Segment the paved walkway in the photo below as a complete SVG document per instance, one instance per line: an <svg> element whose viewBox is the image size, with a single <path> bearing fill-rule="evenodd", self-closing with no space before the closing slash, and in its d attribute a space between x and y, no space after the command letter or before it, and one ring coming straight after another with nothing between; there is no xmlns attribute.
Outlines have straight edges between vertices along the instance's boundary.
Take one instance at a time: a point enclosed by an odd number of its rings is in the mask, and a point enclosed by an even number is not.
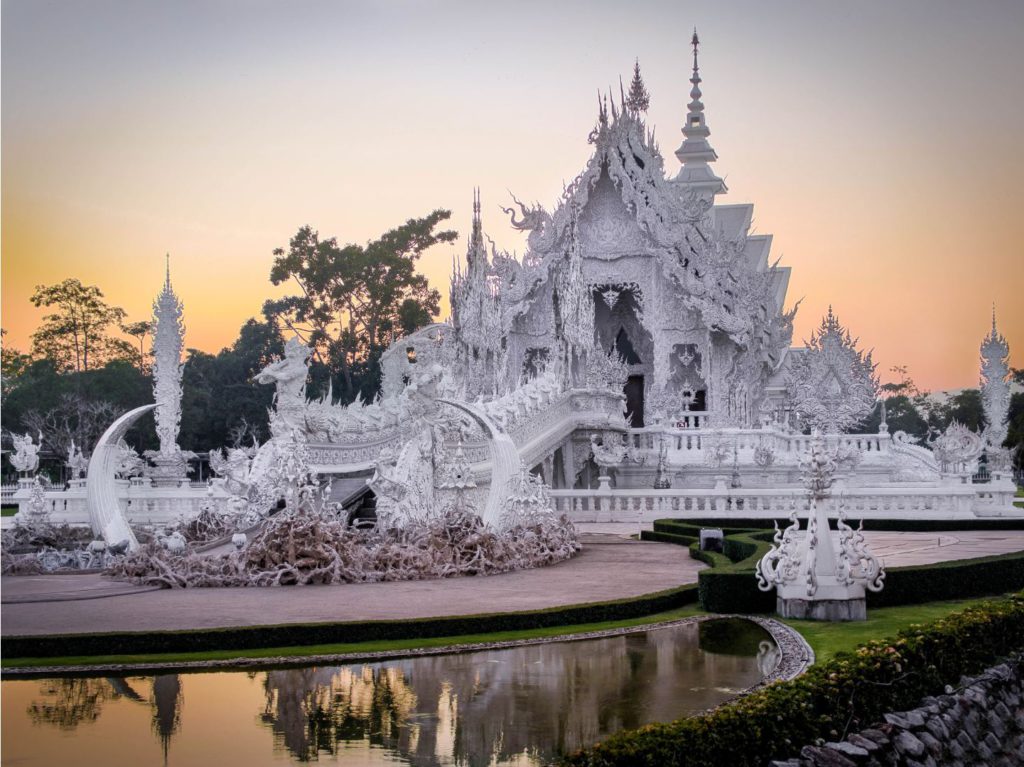
<svg viewBox="0 0 1024 767"><path fill-rule="evenodd" d="M9 577L2 578L2 632L4 636L117 631L146 631L288 623L375 620L518 611L637 596L696 581L701 564L690 558L685 548L669 544L634 542L627 537L638 532L635 524L580 524L585 548L576 558L550 567L492 576L423 581L257 589L156 590L131 586L92 575ZM913 533L868 532L864 535L877 555L890 567L978 557L1024 550L1024 531L993 532Z"/></svg>
<svg viewBox="0 0 1024 767"><path fill-rule="evenodd" d="M544 568L484 577L470 577L439 580L257 589L237 588L151 591L115 584L97 575L61 575L6 577L2 579L2 634L14 635L167 630L268 624L374 620L519 611L632 597L695 582L702 564L690 558L685 548L669 544L641 543L616 535L585 534L583 551L571 560ZM118 589L119 593L97 598L105 588Z"/></svg>

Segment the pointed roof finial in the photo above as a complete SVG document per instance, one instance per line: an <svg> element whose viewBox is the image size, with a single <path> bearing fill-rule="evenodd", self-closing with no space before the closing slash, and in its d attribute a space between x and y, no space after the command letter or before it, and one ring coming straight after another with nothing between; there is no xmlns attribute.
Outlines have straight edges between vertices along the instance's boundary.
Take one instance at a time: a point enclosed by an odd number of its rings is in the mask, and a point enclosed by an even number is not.
<svg viewBox="0 0 1024 767"><path fill-rule="evenodd" d="M728 191L724 181L711 170L708 164L718 159L716 153L707 140L710 131L706 124L700 86L701 78L699 74L698 57L699 38L695 27L691 43L693 47L693 68L690 80L692 85L685 126L681 129L685 137L684 141L675 154L683 166L674 180L688 189L693 189L711 196Z"/></svg>
<svg viewBox="0 0 1024 767"><path fill-rule="evenodd" d="M165 278L165 288L170 291L171 288L170 270L169 263L169 252L165 254L166 271Z"/></svg>
<svg viewBox="0 0 1024 767"><path fill-rule="evenodd" d="M633 78L631 84L628 95L625 101L625 105L631 112L635 113L646 112L649 106L649 95L641 76L638 57L635 61Z"/></svg>
<svg viewBox="0 0 1024 767"><path fill-rule="evenodd" d="M996 306L993 300L992 309L992 328L994 334L997 328L996 317Z"/></svg>

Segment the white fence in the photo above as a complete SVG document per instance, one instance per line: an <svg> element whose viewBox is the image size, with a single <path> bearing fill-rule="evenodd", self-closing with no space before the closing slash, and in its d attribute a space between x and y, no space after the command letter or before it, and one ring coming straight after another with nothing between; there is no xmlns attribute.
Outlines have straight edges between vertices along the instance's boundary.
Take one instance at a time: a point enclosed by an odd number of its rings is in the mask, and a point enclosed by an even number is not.
<svg viewBox="0 0 1024 767"><path fill-rule="evenodd" d="M808 505L806 490L800 487L777 489L751 489L737 488L646 490L627 489L555 490L551 493L556 509L575 522L642 522L664 517L695 518L714 516L767 519L787 517L793 510L804 511ZM829 500L834 514L839 504L851 519L911 518L915 519L962 520L983 517L1024 516L1024 510L1013 511L1013 489L978 488L969 484L937 484L928 486L909 486L878 488L857 487L844 489Z"/></svg>

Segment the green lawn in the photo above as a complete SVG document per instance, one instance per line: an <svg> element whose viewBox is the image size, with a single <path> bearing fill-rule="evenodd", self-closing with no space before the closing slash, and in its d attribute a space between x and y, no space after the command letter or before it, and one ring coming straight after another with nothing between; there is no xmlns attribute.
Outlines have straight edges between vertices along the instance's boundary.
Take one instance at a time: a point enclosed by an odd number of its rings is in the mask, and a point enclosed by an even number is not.
<svg viewBox="0 0 1024 767"><path fill-rule="evenodd" d="M8 517L13 516L17 513L18 509L18 505L5 505L0 508L0 517Z"/></svg>
<svg viewBox="0 0 1024 767"><path fill-rule="evenodd" d="M814 650L819 663L831 659L837 652L852 651L860 644L870 640L894 637L901 630L916 624L929 623L970 606L986 601L991 598L936 602L908 606L868 609L868 620L861 622L829 623L801 620L788 620L784 621L802 634Z"/></svg>

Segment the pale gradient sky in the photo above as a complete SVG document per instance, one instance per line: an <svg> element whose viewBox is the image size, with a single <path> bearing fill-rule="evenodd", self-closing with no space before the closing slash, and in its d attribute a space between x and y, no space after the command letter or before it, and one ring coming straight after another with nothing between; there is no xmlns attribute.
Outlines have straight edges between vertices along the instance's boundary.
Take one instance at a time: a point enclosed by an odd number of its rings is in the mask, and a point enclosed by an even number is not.
<svg viewBox="0 0 1024 767"><path fill-rule="evenodd" d="M144 319L161 282L165 251L171 253L174 284L186 307L187 345L213 351L233 341L242 322L278 291L267 282L273 251L306 223L342 241L362 242L405 220L441 206L453 210L452 227L466 233L473 185L482 187L485 230L501 247L523 251L523 241L497 209L509 193L550 206L590 156L586 138L596 116L596 91L627 79L638 56L652 99L650 115L672 174L689 87L689 35L698 26L708 123L730 191L721 202L755 202L755 228L775 235L773 253L793 269L790 303L803 296L794 341L805 339L830 304L886 370L906 363L919 385L934 389L977 385L977 352L994 300L1017 366L1024 364L1024 246L1016 233L1024 203L1024 44L1024 3L1018 2L616 2L183 2L3 0L2 9L2 323L12 344L24 349L40 314L27 300L34 286L73 276L98 286L133 319ZM465 238L427 254L421 268L445 294L452 255L465 252Z"/></svg>

